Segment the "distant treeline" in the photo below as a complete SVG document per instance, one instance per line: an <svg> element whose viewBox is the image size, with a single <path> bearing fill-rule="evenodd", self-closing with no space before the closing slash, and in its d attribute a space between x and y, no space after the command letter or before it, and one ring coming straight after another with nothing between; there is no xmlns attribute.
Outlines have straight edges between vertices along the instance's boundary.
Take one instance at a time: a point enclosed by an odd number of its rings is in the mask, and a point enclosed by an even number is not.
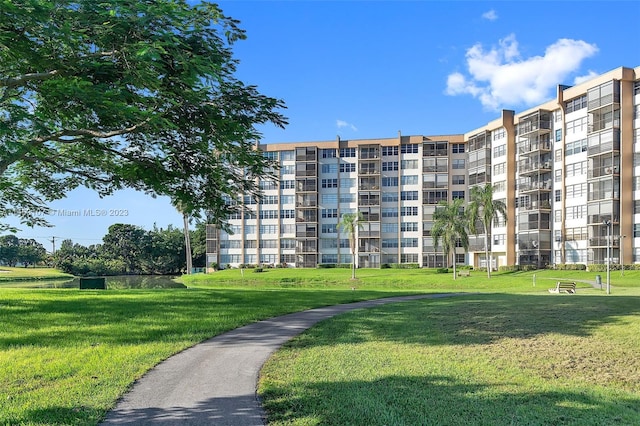
<svg viewBox="0 0 640 426"><path fill-rule="evenodd" d="M52 256L47 254L43 246L32 239L29 244L19 243L20 239L12 235L0 236L0 262L10 266L44 263L76 276L91 275L154 274L178 274L184 272L186 268L185 243L183 230L170 226L166 228L154 228L148 231L139 226L126 224L115 224L109 227L108 232L103 238L103 243L86 246L75 243L69 239L63 240L60 246ZM206 254L205 224L198 224L190 234L194 267L204 267ZM29 253L37 250L38 256L24 257ZM25 249L17 250L21 247L36 247L36 249ZM12 253L23 253L22 258Z"/></svg>

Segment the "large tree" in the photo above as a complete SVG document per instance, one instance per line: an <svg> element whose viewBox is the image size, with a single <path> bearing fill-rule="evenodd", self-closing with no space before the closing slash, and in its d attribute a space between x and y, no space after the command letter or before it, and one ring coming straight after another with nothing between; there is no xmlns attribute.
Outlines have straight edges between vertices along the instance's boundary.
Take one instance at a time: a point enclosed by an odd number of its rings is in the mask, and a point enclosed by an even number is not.
<svg viewBox="0 0 640 426"><path fill-rule="evenodd" d="M357 255L356 251L357 245L357 231L362 228L362 224L360 222L364 220L364 218L361 212L344 214L338 224L338 228L348 234L352 258L352 279L356 279L357 259Z"/></svg>
<svg viewBox="0 0 640 426"><path fill-rule="evenodd" d="M245 36L237 21L225 16L216 4L204 2L193 6L182 0L156 0L152 2L121 0L102 2L91 0L0 0L0 218L15 214L25 225L46 224L47 201L63 197L70 189L83 185L105 195L126 186L154 195L167 195L191 214L207 209L216 213L213 217L224 218L232 206L224 203L222 195L236 197L240 193L257 193L256 178L270 169L271 163L254 149L260 135L255 126L267 123L284 126L286 121L279 111L284 107L282 101L260 94L254 86L243 84L234 77L237 63L232 54L231 45Z"/></svg>
<svg viewBox="0 0 640 426"><path fill-rule="evenodd" d="M455 250L458 240L465 250L468 249L469 241L467 228L468 222L464 212L464 199L455 199L451 202L441 201L436 208L433 217L434 222L431 232L435 247L437 247L442 243L443 250L445 254L445 260L452 254L453 260L453 278L456 279L456 265Z"/></svg>
<svg viewBox="0 0 640 426"><path fill-rule="evenodd" d="M487 264L487 276L491 279L492 259L492 251L490 241L490 233L493 220L500 215L506 220L506 206L503 201L493 199L493 186L489 183L484 185L472 187L470 191L470 202L467 211L469 218L471 228L475 230L476 236L478 233L478 223L481 225L484 236L485 257Z"/></svg>

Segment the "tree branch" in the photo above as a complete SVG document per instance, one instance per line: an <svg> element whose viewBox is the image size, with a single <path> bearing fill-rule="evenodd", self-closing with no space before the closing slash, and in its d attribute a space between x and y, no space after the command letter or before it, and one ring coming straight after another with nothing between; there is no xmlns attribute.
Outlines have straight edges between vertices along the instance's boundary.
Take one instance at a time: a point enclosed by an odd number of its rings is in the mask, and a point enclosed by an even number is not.
<svg viewBox="0 0 640 426"><path fill-rule="evenodd" d="M46 80L55 76L60 73L58 70L52 70L52 71L37 73L29 73L16 77L8 77L0 80L0 87L5 87L9 88L18 87L23 85L27 82L32 81L39 81Z"/></svg>

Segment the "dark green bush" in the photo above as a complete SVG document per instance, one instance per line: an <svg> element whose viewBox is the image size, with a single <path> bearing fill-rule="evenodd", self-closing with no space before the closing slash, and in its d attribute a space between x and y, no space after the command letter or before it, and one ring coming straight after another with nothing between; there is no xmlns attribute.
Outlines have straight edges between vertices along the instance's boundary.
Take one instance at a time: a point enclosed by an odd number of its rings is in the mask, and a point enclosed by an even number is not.
<svg viewBox="0 0 640 426"><path fill-rule="evenodd" d="M436 273L443 274L445 274L449 272L448 268L437 268L436 271Z"/></svg>

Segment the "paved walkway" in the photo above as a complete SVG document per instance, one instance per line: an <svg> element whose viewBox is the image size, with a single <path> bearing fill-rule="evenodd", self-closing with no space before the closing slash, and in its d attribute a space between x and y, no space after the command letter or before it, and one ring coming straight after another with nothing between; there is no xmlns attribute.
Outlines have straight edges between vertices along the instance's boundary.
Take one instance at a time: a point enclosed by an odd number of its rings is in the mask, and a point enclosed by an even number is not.
<svg viewBox="0 0 640 426"><path fill-rule="evenodd" d="M284 343L320 321L351 310L378 306L383 304L428 298L449 297L457 294L433 294L393 297L314 309L273 318L248 325L215 337L175 355L157 366L135 383L133 387L108 414L102 425L224 425L245 426L264 425L264 414L256 390L259 371L266 360Z"/></svg>

